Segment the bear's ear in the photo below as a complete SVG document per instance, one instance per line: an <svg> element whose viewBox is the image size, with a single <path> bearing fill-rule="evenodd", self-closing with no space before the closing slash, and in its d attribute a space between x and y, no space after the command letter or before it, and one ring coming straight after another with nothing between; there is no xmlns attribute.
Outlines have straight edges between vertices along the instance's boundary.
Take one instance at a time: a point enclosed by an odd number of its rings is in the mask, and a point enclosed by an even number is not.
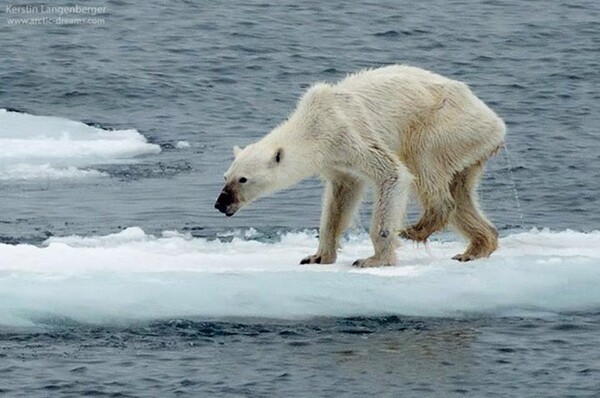
<svg viewBox="0 0 600 398"><path fill-rule="evenodd" d="M274 158L275 163L280 163L282 159L283 155L283 150L284 149L280 148L276 151Z"/></svg>
<svg viewBox="0 0 600 398"><path fill-rule="evenodd" d="M270 161L269 166L270 167L274 167L280 164L283 158L283 150L284 149L280 148L276 150Z"/></svg>
<svg viewBox="0 0 600 398"><path fill-rule="evenodd" d="M242 150L239 146L235 145L233 148L234 159L235 158L239 157L238 156L242 151Z"/></svg>

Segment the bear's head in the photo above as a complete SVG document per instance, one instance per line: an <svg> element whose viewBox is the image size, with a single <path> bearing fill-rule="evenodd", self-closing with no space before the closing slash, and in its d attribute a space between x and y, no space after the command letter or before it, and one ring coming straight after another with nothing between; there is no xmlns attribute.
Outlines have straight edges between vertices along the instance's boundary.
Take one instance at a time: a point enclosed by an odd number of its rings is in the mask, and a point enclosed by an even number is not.
<svg viewBox="0 0 600 398"><path fill-rule="evenodd" d="M289 118L257 142L242 149L234 147L234 160L225 175L225 184L215 204L215 208L228 216L235 214L239 209L260 197L292 186L303 179L322 172L324 155L328 153L329 141L322 142L319 137L321 131L332 131L338 127L334 118L324 117L336 113L330 108L333 102L331 87L326 84L317 84L307 91L300 101L297 108Z"/></svg>
<svg viewBox="0 0 600 398"><path fill-rule="evenodd" d="M215 208L228 216L235 214L239 209L260 197L281 189L286 188L296 182L291 180L290 166L285 157L284 149L280 147L273 147L269 145L263 145L259 142L242 149L234 146L234 160L224 177L226 182L215 204Z"/></svg>

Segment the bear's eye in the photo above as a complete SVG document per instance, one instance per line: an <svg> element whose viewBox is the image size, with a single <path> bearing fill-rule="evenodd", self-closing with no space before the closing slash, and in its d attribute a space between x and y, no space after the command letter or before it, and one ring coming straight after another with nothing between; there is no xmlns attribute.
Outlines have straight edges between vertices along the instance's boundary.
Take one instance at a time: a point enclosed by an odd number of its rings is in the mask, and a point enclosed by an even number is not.
<svg viewBox="0 0 600 398"><path fill-rule="evenodd" d="M241 177L239 180L240 184L241 182L242 184L247 182L247 178L245 177Z"/></svg>

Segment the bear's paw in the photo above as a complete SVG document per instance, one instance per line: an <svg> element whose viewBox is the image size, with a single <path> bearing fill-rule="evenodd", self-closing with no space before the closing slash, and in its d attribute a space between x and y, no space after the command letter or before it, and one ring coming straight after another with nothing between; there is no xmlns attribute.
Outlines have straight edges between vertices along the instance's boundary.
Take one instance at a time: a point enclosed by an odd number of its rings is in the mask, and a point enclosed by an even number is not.
<svg viewBox="0 0 600 398"><path fill-rule="evenodd" d="M392 266L396 264L395 258L389 258L385 259L376 256L372 256L364 259L359 259L355 261L352 265L358 268L369 268L373 267Z"/></svg>
<svg viewBox="0 0 600 398"><path fill-rule="evenodd" d="M308 256L301 260L300 263L301 265L306 264L332 264L334 263L336 259L335 255L319 254L318 252L317 254Z"/></svg>

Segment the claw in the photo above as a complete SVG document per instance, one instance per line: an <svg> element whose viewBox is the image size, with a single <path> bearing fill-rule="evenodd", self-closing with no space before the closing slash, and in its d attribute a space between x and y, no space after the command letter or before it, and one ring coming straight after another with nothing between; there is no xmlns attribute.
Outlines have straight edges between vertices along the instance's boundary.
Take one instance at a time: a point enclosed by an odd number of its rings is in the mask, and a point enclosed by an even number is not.
<svg viewBox="0 0 600 398"><path fill-rule="evenodd" d="M300 261L300 264L330 264L335 262L335 257L331 257L327 255L326 254L324 258L323 255L315 255L317 254L306 257Z"/></svg>
<svg viewBox="0 0 600 398"><path fill-rule="evenodd" d="M452 259L462 262L466 262L471 261L476 259L476 257L472 255L464 254L456 254Z"/></svg>
<svg viewBox="0 0 600 398"><path fill-rule="evenodd" d="M368 258L356 260L352 265L355 267L362 268L374 267L389 266L395 265L395 259L382 260L381 258L370 257Z"/></svg>

